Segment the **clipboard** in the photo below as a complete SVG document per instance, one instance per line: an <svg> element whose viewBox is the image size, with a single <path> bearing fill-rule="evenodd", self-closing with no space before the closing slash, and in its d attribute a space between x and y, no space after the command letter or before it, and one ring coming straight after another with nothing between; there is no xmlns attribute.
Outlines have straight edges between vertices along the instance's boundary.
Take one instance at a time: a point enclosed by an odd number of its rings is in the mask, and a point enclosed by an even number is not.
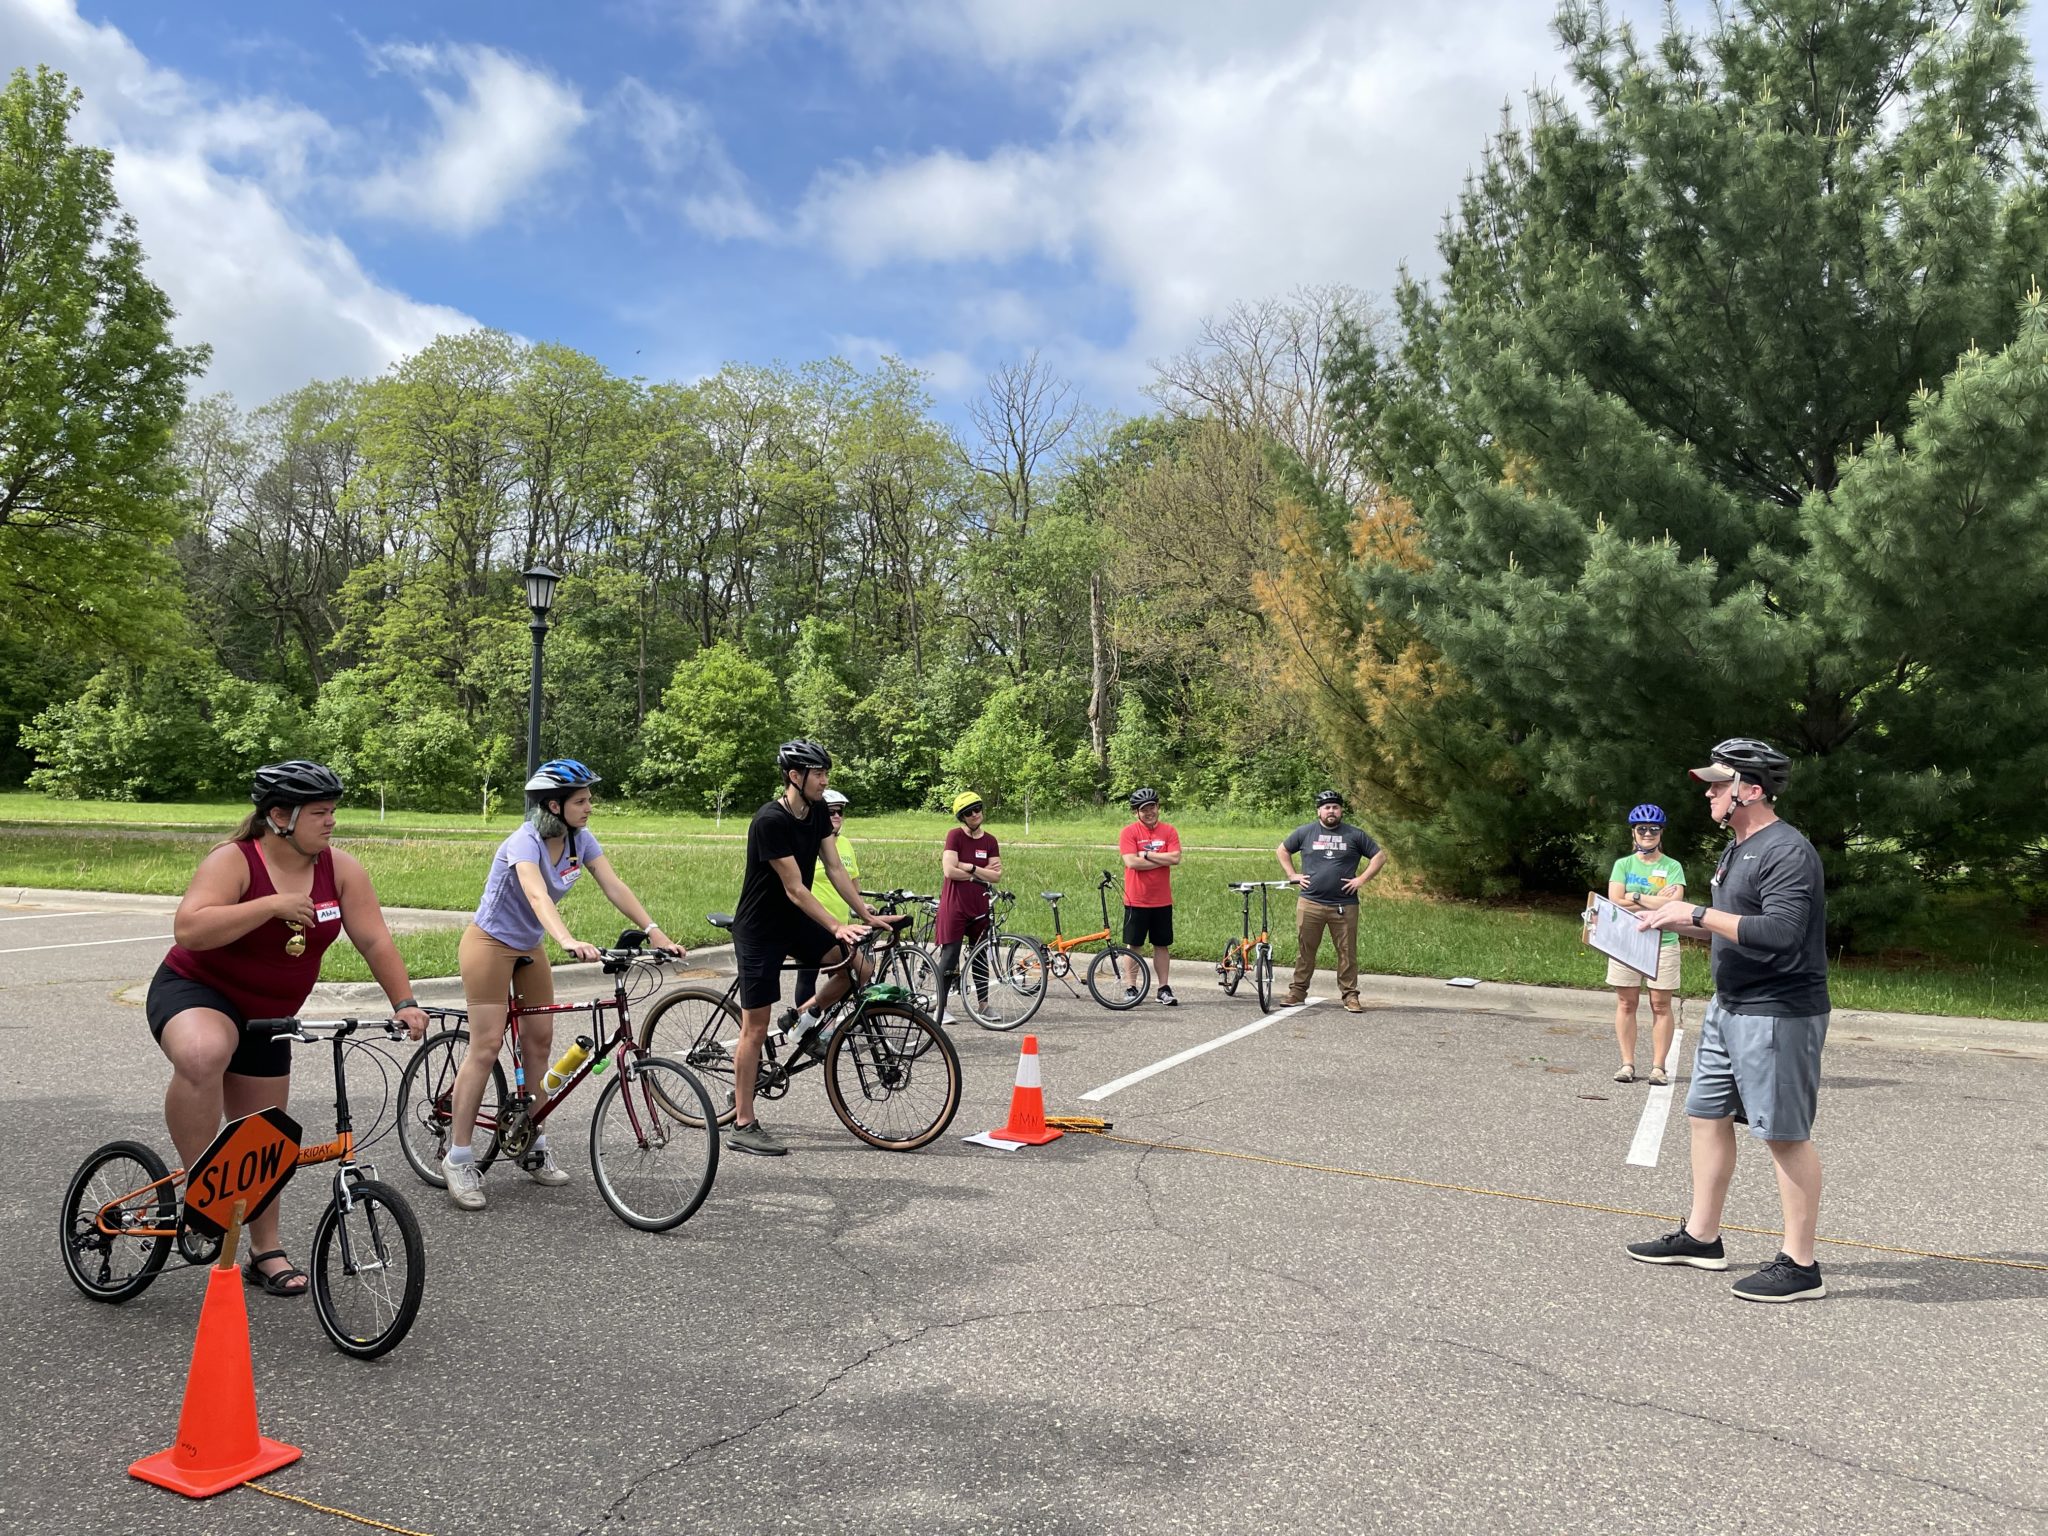
<svg viewBox="0 0 2048 1536"><path fill-rule="evenodd" d="M1604 896L1589 892L1587 914L1583 935L1585 944L1647 977L1653 978L1657 972L1662 934L1658 931L1641 931L1636 927L1640 915L1623 908Z"/></svg>

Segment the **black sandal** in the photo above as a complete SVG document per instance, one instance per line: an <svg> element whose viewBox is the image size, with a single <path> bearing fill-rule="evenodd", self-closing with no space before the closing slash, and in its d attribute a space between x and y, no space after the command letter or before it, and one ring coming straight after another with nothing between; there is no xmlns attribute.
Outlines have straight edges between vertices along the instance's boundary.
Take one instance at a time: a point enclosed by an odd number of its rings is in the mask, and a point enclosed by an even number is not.
<svg viewBox="0 0 2048 1536"><path fill-rule="evenodd" d="M258 1267L264 1262L287 1257L284 1249L277 1249L252 1255L243 1268L246 1283L274 1296L293 1297L303 1296L310 1287L310 1277L302 1270L294 1266L267 1274Z"/></svg>

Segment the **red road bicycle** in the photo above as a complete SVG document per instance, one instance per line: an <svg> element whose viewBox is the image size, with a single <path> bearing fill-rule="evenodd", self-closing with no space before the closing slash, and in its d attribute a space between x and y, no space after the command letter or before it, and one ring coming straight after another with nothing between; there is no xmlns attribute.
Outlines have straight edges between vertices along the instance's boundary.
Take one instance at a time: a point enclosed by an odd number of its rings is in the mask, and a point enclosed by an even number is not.
<svg viewBox="0 0 2048 1536"><path fill-rule="evenodd" d="M604 1201L622 1221L644 1231L667 1231L689 1219L703 1203L715 1179L720 1149L711 1099L695 1074L678 1062L649 1054L634 1031L629 1008L659 987L659 971L672 957L645 949L647 934L629 928L614 948L600 951L604 973L614 978L614 994L587 1002L526 1006L511 995L504 1041L514 1068L509 1093L502 1061L493 1062L471 1145L480 1171L504 1154L518 1161L529 1153L534 1139L584 1080L618 1068L598 1096L590 1125L589 1150L594 1179ZM446 1187L440 1163L449 1148L454 1080L470 1046L468 1030L458 1027L423 1040L400 1080L398 1116L401 1146L416 1175L435 1188ZM535 1110L520 1050L518 1028L520 1018L586 1012L596 1028L607 1011L616 1015L612 1033L599 1044L585 1035L574 1042L581 1054L563 1083ZM629 992L628 977L647 982Z"/></svg>

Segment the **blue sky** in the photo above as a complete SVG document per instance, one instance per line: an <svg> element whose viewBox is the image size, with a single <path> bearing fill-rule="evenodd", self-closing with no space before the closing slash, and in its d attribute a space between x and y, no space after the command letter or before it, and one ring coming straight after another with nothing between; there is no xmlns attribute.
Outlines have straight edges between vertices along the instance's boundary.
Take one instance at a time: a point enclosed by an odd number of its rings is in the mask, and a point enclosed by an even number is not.
<svg viewBox="0 0 2048 1536"><path fill-rule="evenodd" d="M302 5L0 0L0 65L54 64L87 93L78 134L116 150L118 186L187 338L216 348L210 383L251 405L312 378L374 374L441 331L480 323L577 347L623 373L689 379L726 362L898 355L927 370L941 404L958 405L991 368L1036 348L1099 406L1140 409L1149 363L1193 344L1204 317L1313 283L1385 293L1403 259L1429 267L1437 225L1505 103L1561 78L1546 0L1287 0L618 0L570 4ZM1659 7L1631 0L1613 9L1654 27Z"/></svg>

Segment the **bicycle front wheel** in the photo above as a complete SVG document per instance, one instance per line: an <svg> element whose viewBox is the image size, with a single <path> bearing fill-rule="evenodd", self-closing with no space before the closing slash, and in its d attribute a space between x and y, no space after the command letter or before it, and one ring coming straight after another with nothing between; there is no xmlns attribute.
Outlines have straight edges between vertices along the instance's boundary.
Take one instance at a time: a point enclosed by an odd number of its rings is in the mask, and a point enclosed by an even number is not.
<svg viewBox="0 0 2048 1536"><path fill-rule="evenodd" d="M1110 1010L1121 1011L1136 1007L1146 997L1150 987L1150 971L1145 961L1135 951L1112 943L1092 959L1086 975L1086 985L1097 1002Z"/></svg>
<svg viewBox="0 0 2048 1536"><path fill-rule="evenodd" d="M1273 1011L1273 991L1274 969L1270 949L1262 944L1258 949L1254 966L1254 975L1257 999L1261 1012L1268 1013Z"/></svg>
<svg viewBox="0 0 2048 1536"><path fill-rule="evenodd" d="M687 1220L701 1206L715 1178L720 1150L713 1103L703 1084L678 1062L645 1056L623 1063L598 1099L590 1130L590 1152L596 1184L608 1207L627 1224L645 1231L667 1231Z"/></svg>
<svg viewBox="0 0 2048 1536"><path fill-rule="evenodd" d="M1246 972L1246 963L1241 939L1232 939L1227 945L1222 959L1218 967L1220 984L1226 995L1234 996Z"/></svg>
<svg viewBox="0 0 2048 1536"><path fill-rule="evenodd" d="M741 1017L725 991L700 984L687 984L665 996L648 1014L639 1030L639 1049L650 1055L659 1054L684 1066L706 1091L719 1126L729 1125L734 1118L733 1049L740 1031ZM663 1106L689 1124L689 1117L700 1110L693 1096Z"/></svg>
<svg viewBox="0 0 2048 1536"><path fill-rule="evenodd" d="M1049 983L1047 958L1040 943L1027 935L1003 935L986 936L969 951L962 976L954 983L971 1017L986 1030L1011 1031L1030 1021L1044 1001Z"/></svg>
<svg viewBox="0 0 2048 1536"><path fill-rule="evenodd" d="M951 1039L927 1014L898 1004L880 1003L865 1005L834 1032L825 1060L827 1100L844 1125L863 1142L883 1150L910 1151L926 1146L947 1130L959 1108L962 1088L960 1061Z"/></svg>
<svg viewBox="0 0 2048 1536"><path fill-rule="evenodd" d="M419 1178L435 1188L445 1188L446 1180L440 1165L449 1148L454 1081L469 1051L470 1035L463 1029L440 1032L423 1040L401 1074L398 1092L397 1122L403 1156ZM503 1065L494 1059L478 1112L470 1144L479 1170L487 1169L501 1151L501 1129L506 1123L509 1097Z"/></svg>
<svg viewBox="0 0 2048 1536"><path fill-rule="evenodd" d="M166 1164L151 1148L136 1141L115 1141L94 1151L73 1175L65 1194L60 1233L61 1251L67 1274L83 1294L100 1302L121 1303L145 1291L164 1267L172 1239L169 1235L147 1236L120 1229L147 1227L170 1233L178 1224L177 1204ZM107 1233L100 1228L101 1212L117 1232Z"/></svg>
<svg viewBox="0 0 2048 1536"><path fill-rule="evenodd" d="M348 1209L332 1199L322 1214L314 1236L311 1289L320 1323L337 1348L356 1359L373 1359L385 1354L405 1337L418 1314L426 1276L425 1252L417 1219L402 1194L380 1181L359 1179L352 1182Z"/></svg>

